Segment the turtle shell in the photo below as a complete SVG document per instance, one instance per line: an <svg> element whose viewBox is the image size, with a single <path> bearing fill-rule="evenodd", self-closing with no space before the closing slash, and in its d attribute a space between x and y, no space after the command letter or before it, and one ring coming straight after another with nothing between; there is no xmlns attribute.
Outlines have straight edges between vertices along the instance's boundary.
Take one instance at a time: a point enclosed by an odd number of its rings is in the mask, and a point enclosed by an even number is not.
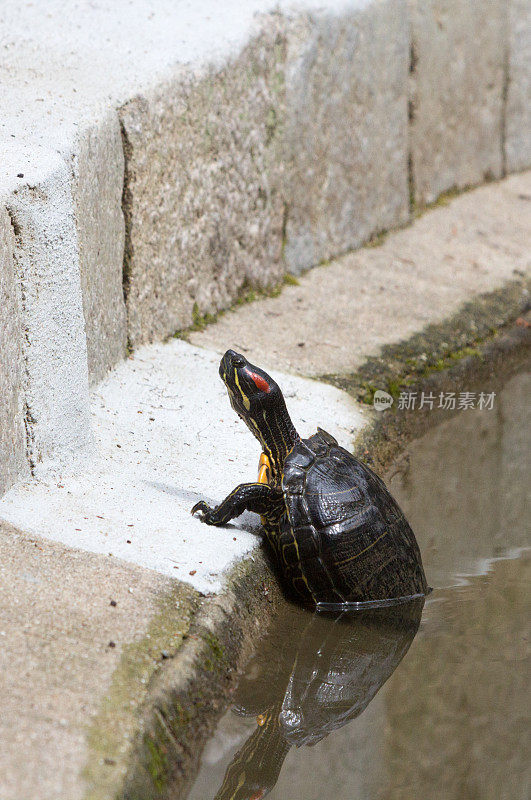
<svg viewBox="0 0 531 800"><path fill-rule="evenodd" d="M338 603L381 600L427 593L427 586L418 545L413 532L401 510L381 479L368 467L342 448L330 434L318 428L316 435L297 443L285 461L282 485L287 512L281 521L278 551L285 576L299 594L318 603Z"/></svg>

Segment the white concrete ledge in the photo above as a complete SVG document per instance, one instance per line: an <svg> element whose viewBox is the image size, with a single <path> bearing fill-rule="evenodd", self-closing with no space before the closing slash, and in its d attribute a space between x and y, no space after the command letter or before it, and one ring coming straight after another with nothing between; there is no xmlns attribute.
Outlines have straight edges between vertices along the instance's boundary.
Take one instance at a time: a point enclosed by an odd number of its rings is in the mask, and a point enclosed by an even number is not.
<svg viewBox="0 0 531 800"><path fill-rule="evenodd" d="M220 591L224 570L258 545L256 516L247 514L220 530L203 525L190 515L191 506L201 498L216 504L239 483L256 479L260 446L230 408L226 391L218 375L219 355L175 340L167 344L141 348L135 356L119 365L92 394L92 420L98 454L84 465L40 480L19 484L0 499L0 518L30 533L95 553L110 554L189 583L204 593ZM348 448L363 418L354 400L332 386L276 373L294 421L303 436L312 435L318 425L328 430Z"/></svg>
<svg viewBox="0 0 531 800"><path fill-rule="evenodd" d="M21 384L24 397L26 420L27 450L31 465L36 470L57 460L69 460L83 453L93 440L90 425L86 342L79 271L79 256L71 190L71 175L61 156L51 155L48 175L40 182L24 185L12 192L8 208L15 235L14 261L20 286L25 370Z"/></svg>

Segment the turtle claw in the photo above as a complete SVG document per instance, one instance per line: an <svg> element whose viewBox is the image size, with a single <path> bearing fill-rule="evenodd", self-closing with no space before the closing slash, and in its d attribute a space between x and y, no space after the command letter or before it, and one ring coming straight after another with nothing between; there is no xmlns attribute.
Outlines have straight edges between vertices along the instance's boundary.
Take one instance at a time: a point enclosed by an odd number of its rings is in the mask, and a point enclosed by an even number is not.
<svg viewBox="0 0 531 800"><path fill-rule="evenodd" d="M195 504L191 510L191 515L198 515L198 519L202 522L208 525L215 525L217 526L223 524L217 515L218 508L212 508L204 501L200 501Z"/></svg>
<svg viewBox="0 0 531 800"><path fill-rule="evenodd" d="M200 501L194 505L190 513L195 516L199 511L200 513L199 519L203 522L205 522L208 515L212 510L205 501Z"/></svg>
<svg viewBox="0 0 531 800"><path fill-rule="evenodd" d="M216 525L220 524L216 517L216 509L211 507L204 501L198 501L191 510L192 516L197 514L200 521L209 525Z"/></svg>

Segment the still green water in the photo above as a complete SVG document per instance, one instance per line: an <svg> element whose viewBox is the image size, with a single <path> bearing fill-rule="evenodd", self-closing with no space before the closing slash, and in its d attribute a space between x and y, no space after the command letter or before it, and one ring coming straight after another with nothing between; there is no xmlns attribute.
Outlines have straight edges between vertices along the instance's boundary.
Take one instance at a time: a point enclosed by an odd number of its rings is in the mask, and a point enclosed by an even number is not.
<svg viewBox="0 0 531 800"><path fill-rule="evenodd" d="M466 410L446 421L412 444L385 481L405 512L418 538L429 583L435 589L425 601L335 615L313 614L286 603L241 679L232 704L203 753L200 771L188 800L258 800L266 795L275 800L509 800L527 800L531 795L531 754L529 640L531 613L530 489L531 478L529 454L531 373L523 373L511 379L497 395L493 410Z"/></svg>

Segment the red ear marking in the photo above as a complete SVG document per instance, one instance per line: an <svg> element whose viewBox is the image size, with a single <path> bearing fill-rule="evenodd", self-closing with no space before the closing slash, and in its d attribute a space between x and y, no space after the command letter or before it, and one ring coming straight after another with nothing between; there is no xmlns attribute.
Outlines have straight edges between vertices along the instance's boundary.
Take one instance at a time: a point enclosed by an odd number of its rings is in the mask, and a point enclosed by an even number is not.
<svg viewBox="0 0 531 800"><path fill-rule="evenodd" d="M247 374L253 381L258 388L266 393L270 393L271 389L270 385L267 382L263 377L253 372L248 371Z"/></svg>

